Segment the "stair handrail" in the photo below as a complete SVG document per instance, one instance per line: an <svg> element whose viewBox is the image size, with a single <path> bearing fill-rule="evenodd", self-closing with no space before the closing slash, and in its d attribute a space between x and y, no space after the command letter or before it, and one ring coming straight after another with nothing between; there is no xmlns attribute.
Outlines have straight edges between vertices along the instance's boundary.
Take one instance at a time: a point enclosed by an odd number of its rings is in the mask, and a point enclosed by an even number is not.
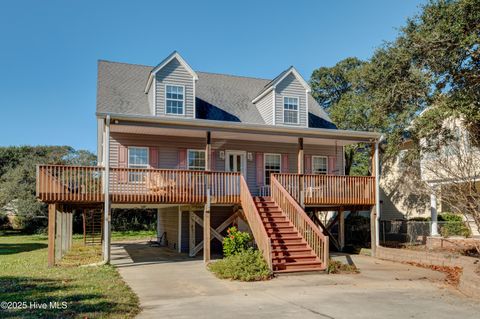
<svg viewBox="0 0 480 319"><path fill-rule="evenodd" d="M243 175L240 175L240 200L245 217L249 225L258 248L262 253L265 260L270 270L273 270L272 259L272 254L271 241L268 235L249 189Z"/></svg>
<svg viewBox="0 0 480 319"><path fill-rule="evenodd" d="M328 267L329 249L329 237L322 233L297 202L278 180L273 173L270 180L271 188L271 197L287 216L320 260L325 268Z"/></svg>

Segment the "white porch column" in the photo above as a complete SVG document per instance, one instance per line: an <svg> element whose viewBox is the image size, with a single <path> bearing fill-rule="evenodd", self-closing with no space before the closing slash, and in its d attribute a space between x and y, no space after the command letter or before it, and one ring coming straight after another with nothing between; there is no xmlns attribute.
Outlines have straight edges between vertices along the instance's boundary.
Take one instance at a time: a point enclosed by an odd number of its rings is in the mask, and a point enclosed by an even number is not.
<svg viewBox="0 0 480 319"><path fill-rule="evenodd" d="M111 254L110 247L111 215L111 210L109 192L109 181L110 151L110 117L111 116L107 115L105 129L105 141L104 146L105 150L104 165L105 171L104 178L105 176L104 185L104 224L103 259L106 263L110 262L110 256Z"/></svg>
<svg viewBox="0 0 480 319"><path fill-rule="evenodd" d="M182 211L181 206L178 206L178 252L181 253L182 239Z"/></svg>
<svg viewBox="0 0 480 319"><path fill-rule="evenodd" d="M438 219L437 221L438 216L437 211L437 200L435 192L432 192L430 196L430 200L431 220L431 236L439 236L438 229Z"/></svg>

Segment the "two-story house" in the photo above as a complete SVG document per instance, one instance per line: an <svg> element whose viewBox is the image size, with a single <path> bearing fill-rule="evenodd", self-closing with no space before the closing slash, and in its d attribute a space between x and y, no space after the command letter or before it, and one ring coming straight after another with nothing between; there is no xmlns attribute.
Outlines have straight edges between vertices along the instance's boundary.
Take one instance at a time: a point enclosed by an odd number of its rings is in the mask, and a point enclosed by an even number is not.
<svg viewBox="0 0 480 319"><path fill-rule="evenodd" d="M439 213L455 213L463 215L465 221L468 225L473 236L479 236L479 227L480 221L475 217L479 209L480 191L480 150L471 144L471 137L461 118L445 117L442 123L442 131L437 138L421 139L417 146L411 138L406 138L403 148L393 162L388 164L388 169L384 170L380 183L381 211L381 219L386 221L407 219L419 217L429 217L431 221L429 234L433 236L439 236L439 229L437 219ZM419 149L420 159L408 165L404 164L404 157L410 149ZM419 114L421 118L434 107L432 107Z"/></svg>
<svg viewBox="0 0 480 319"><path fill-rule="evenodd" d="M105 260L109 260L109 228L112 208L153 208L158 210L158 237L167 240L169 248L195 256L202 250L206 261L210 260L210 250L218 248L228 226L234 224L242 225L252 233L256 244L273 270L286 271L325 269L328 259L328 237L304 212L312 209L345 211L354 206L371 209L378 203L375 176L344 177L343 146L353 143L370 143L378 156L378 140L380 135L376 133L339 130L310 94L310 87L294 67L289 67L272 80L195 71L177 52L173 52L155 67L104 61L98 63L97 119L98 125L98 167L39 166L37 192L40 199L51 205L51 245L55 246L55 234L63 231L55 222L55 216L66 214L74 207L97 207L105 212L104 243ZM62 255L62 249L55 255L52 247L51 264Z"/></svg>

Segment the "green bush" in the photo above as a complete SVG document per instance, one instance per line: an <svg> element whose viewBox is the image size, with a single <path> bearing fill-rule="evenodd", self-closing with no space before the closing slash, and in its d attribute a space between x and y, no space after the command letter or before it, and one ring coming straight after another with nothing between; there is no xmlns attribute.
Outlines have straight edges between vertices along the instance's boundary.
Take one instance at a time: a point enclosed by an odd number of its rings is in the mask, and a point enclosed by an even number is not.
<svg viewBox="0 0 480 319"><path fill-rule="evenodd" d="M209 264L207 268L219 278L224 279L230 279L242 281L257 281L271 279L272 274L260 251L250 248L247 249L215 262Z"/></svg>
<svg viewBox="0 0 480 319"><path fill-rule="evenodd" d="M229 256L237 254L244 251L248 248L251 241L251 237L249 233L243 232L238 231L236 227L232 227L227 230L228 235L223 239L223 252L225 257L229 257Z"/></svg>
<svg viewBox="0 0 480 319"><path fill-rule="evenodd" d="M461 215L450 213L443 213L438 215L438 221L445 222L440 225L440 231L441 235L445 237L454 236L462 236L466 237L470 236L470 230L465 224Z"/></svg>

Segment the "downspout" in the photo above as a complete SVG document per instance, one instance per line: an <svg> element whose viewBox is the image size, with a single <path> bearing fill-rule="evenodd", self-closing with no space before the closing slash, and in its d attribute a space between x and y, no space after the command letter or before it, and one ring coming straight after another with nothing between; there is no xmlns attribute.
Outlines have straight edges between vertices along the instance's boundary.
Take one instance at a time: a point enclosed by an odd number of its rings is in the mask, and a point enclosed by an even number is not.
<svg viewBox="0 0 480 319"><path fill-rule="evenodd" d="M110 115L107 115L105 122L105 143L104 147L105 149L104 166L105 170L104 189L104 236L103 261L106 263L110 262L110 230L111 225L110 221L111 217L110 210L110 198L109 194L110 170Z"/></svg>
<svg viewBox="0 0 480 319"><path fill-rule="evenodd" d="M374 160L375 164L375 207L376 211L375 230L376 233L375 236L376 247L380 246L379 241L380 243L380 236L379 232L380 226L380 216L381 212L380 201L380 170L379 149L379 145L384 139L384 134L376 141L375 146Z"/></svg>

